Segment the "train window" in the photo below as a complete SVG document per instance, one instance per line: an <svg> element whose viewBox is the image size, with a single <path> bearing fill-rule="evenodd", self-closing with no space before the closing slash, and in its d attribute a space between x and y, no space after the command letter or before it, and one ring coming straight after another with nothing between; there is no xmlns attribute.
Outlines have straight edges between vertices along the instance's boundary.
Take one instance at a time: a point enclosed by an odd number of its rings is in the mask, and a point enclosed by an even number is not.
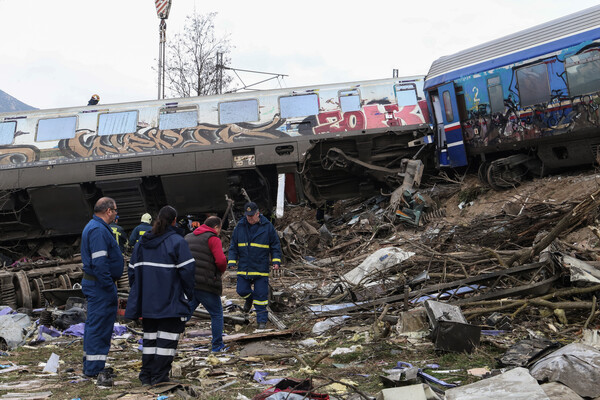
<svg viewBox="0 0 600 400"><path fill-rule="evenodd" d="M352 90L342 91L339 92L339 97L340 105L342 112L361 111L361 101L359 91L355 89Z"/></svg>
<svg viewBox="0 0 600 400"><path fill-rule="evenodd" d="M500 112L504 112L504 97L500 77L496 76L490 78L487 80L488 90L491 112L493 113Z"/></svg>
<svg viewBox="0 0 600 400"><path fill-rule="evenodd" d="M442 95L443 97L443 101L446 119L446 123L449 123L454 121L454 119L451 100L450 92L448 91L444 91Z"/></svg>
<svg viewBox="0 0 600 400"><path fill-rule="evenodd" d="M517 70L516 72L519 91L520 103L521 107L547 102L550 100L550 91L547 68L546 64L542 63Z"/></svg>
<svg viewBox="0 0 600 400"><path fill-rule="evenodd" d="M160 111L159 120L159 130L179 129L186 128L196 127L198 124L198 114L196 110L190 111L181 111L169 109L164 109Z"/></svg>
<svg viewBox="0 0 600 400"><path fill-rule="evenodd" d="M569 91L571 96L578 96L584 94L600 91L600 51L592 51L569 57L565 61Z"/></svg>
<svg viewBox="0 0 600 400"><path fill-rule="evenodd" d="M304 95L280 97L279 101L280 105L281 117L283 118L302 117L312 115L317 115L319 112L318 95L314 94L310 94L308 95Z"/></svg>
<svg viewBox="0 0 600 400"><path fill-rule="evenodd" d="M61 118L43 119L39 119L36 140L39 141L46 141L74 138L75 134L77 118L75 117L59 117Z"/></svg>
<svg viewBox="0 0 600 400"><path fill-rule="evenodd" d="M244 100L219 103L219 120L220 124L228 124L244 122L255 122L259 120L259 115L258 100L254 99Z"/></svg>
<svg viewBox="0 0 600 400"><path fill-rule="evenodd" d="M136 132L137 128L137 111L129 111L127 112L107 113L99 115L98 130L98 135L102 136L107 135L130 133Z"/></svg>
<svg viewBox="0 0 600 400"><path fill-rule="evenodd" d="M395 89L397 104L399 107L413 105L417 105L418 103L417 99L416 84L395 84Z"/></svg>
<svg viewBox="0 0 600 400"><path fill-rule="evenodd" d="M5 145L12 144L16 127L16 122L12 121L14 122L6 122L0 123L0 145Z"/></svg>

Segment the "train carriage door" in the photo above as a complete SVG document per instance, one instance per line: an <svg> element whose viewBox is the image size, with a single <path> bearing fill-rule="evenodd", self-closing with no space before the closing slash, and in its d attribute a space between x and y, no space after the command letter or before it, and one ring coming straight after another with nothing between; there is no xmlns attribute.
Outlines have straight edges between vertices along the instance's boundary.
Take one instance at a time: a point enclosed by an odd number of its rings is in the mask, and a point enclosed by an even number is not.
<svg viewBox="0 0 600 400"><path fill-rule="evenodd" d="M466 152L463 140L462 131L454 86L452 82L438 87L437 93L431 93L437 128L437 143L439 162L440 166L445 166L458 167L467 165Z"/></svg>

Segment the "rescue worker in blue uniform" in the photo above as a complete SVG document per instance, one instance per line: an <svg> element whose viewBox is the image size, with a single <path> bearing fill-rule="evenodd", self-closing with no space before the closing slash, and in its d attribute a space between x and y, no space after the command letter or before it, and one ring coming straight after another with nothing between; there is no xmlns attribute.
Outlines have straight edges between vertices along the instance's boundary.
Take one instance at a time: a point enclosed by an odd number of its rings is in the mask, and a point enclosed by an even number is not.
<svg viewBox="0 0 600 400"><path fill-rule="evenodd" d="M144 234L152 229L152 216L148 213L144 213L141 218L141 223L135 227L130 236L129 241L129 245L133 247L139 240Z"/></svg>
<svg viewBox="0 0 600 400"><path fill-rule="evenodd" d="M228 256L228 266L233 267L237 266L237 293L245 299L244 312L250 311L252 304L256 309L258 329L265 329L268 318L268 312L266 308L268 304L269 278L269 268L271 264L274 271L278 271L281 263L281 249L278 234L267 218L260 214L257 204L249 201L245 206L245 216L237 224L232 235Z"/></svg>
<svg viewBox="0 0 600 400"><path fill-rule="evenodd" d="M130 291L125 314L126 318L135 320L142 317L143 332L142 365L139 378L143 385L152 385L169 381L169 375L179 339L185 328L185 323L191 314L190 303L194 295L194 283L195 261L185 240L174 230L177 214L172 206L165 206L160 210L151 232L146 233L134 247L128 269Z"/></svg>
<svg viewBox="0 0 600 400"><path fill-rule="evenodd" d="M84 330L83 355L83 374L95 378L104 368L110 345L113 328L117 313L117 289L114 281L122 276L124 264L123 256L109 226L117 214L117 207L115 201L108 197L103 197L95 204L93 217L83 230L81 245L81 255L83 266L82 290L87 302L87 317Z"/></svg>
<svg viewBox="0 0 600 400"><path fill-rule="evenodd" d="M109 225L116 240L120 248L123 254L128 245L128 242L126 234L124 230L118 223L119 216L117 215L112 223Z"/></svg>

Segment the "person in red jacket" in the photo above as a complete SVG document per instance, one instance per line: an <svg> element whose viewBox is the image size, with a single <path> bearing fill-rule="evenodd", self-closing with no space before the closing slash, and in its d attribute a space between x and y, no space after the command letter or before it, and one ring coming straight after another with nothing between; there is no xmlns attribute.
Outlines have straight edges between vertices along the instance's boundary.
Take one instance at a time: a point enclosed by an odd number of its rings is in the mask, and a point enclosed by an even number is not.
<svg viewBox="0 0 600 400"><path fill-rule="evenodd" d="M196 228L193 232L186 235L185 239L195 260L195 273L194 298L190 301L191 313L201 303L211 316L212 344L212 352L221 352L227 350L222 340L223 326L223 310L221 301L222 287L222 274L226 271L227 263L219 236L221 229L221 218L212 215L206 219L203 225Z"/></svg>

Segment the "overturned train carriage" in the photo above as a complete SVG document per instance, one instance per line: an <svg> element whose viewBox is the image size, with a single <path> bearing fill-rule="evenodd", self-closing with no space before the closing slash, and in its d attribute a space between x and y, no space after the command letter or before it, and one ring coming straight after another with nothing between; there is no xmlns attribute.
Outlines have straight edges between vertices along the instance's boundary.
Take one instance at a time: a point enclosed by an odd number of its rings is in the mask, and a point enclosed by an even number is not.
<svg viewBox="0 0 600 400"><path fill-rule="evenodd" d="M426 78L425 91L435 130L437 164L441 167L460 167L474 160L480 162L479 173L482 180L495 188L513 187L528 171L540 175L548 171L597 162L600 142L600 6L596 6L571 15L435 60Z"/></svg>
<svg viewBox="0 0 600 400"><path fill-rule="evenodd" d="M290 197L305 195L312 203L393 189L403 182L409 161L423 146L429 131L426 106L422 90L423 76L180 99L161 100L0 114L0 240L79 234L91 215L93 205L100 196L114 197L118 204L121 224L127 229L135 226L144 212L154 213L164 204L174 204L179 213L201 217L205 212L223 212L227 205L226 195L239 206L249 197L266 210L272 209L278 188L287 176L285 190Z"/></svg>

